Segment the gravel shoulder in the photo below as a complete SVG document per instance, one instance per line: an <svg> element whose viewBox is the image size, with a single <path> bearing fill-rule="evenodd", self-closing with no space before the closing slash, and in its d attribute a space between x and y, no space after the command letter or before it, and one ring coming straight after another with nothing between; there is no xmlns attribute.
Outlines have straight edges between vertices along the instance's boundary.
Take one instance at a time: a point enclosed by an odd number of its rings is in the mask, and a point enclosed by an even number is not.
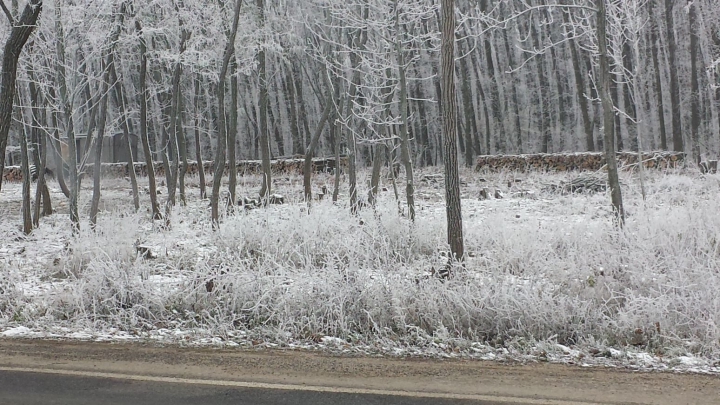
<svg viewBox="0 0 720 405"><path fill-rule="evenodd" d="M226 382L239 382L290 385L298 387L319 387L416 393L449 394L522 403L568 404L573 403L620 404L716 404L720 393L720 377L704 375L634 372L620 369L594 368L543 363L527 364L453 360L402 359L333 356L328 354L298 351L269 350L257 351L199 348L159 347L145 344L129 344L3 339L0 343L0 369L7 370L13 369L95 373L138 377L204 380L216 385Z"/></svg>

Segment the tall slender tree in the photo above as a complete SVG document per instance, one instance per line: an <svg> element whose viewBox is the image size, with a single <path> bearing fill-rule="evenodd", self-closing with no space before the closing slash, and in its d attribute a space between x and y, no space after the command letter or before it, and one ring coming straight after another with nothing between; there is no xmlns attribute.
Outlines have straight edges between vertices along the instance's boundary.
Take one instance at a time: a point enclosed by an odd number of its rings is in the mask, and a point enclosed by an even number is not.
<svg viewBox="0 0 720 405"><path fill-rule="evenodd" d="M596 32L599 54L599 84L598 84L603 110L603 125L604 135L605 155L608 171L608 181L611 191L611 198L617 222L619 226L623 226L625 218L618 173L616 152L615 135L615 111L611 95L611 89L610 58L608 54L607 35L607 15L606 0L596 0L597 16L597 28Z"/></svg>
<svg viewBox="0 0 720 405"><path fill-rule="evenodd" d="M230 30L223 55L222 63L217 90L217 98L220 111L219 116L218 135L216 153L214 164L214 169L211 199L211 218L214 230L219 229L219 207L220 187L225 167L227 140L227 136L225 108L225 82L231 59L235 51L235 40L237 33L242 0L236 0L234 9L233 18Z"/></svg>
<svg viewBox="0 0 720 405"><path fill-rule="evenodd" d="M440 26L441 36L441 57L442 103L443 107L442 114L442 120L444 144L443 153L445 177L447 228L448 243L451 251L451 260L463 261L464 257L464 244L461 209L460 192L459 167L457 152L457 114L455 80L455 28L456 24L454 0L441 0ZM450 276L450 267L448 267L446 276Z"/></svg>

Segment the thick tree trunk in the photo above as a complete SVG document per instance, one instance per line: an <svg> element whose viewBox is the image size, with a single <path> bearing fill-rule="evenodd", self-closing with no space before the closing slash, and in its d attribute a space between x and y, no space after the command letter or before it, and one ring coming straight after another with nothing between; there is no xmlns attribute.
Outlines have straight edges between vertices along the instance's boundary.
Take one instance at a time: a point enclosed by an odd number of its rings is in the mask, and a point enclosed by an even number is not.
<svg viewBox="0 0 720 405"><path fill-rule="evenodd" d="M448 241L451 251L451 260L464 260L464 242L462 224L458 160L456 138L456 97L454 71L455 59L455 27L454 0L441 0L441 67L442 89L442 120L444 143L444 160ZM446 276L450 276L450 267L448 267Z"/></svg>
<svg viewBox="0 0 720 405"><path fill-rule="evenodd" d="M623 227L625 218L617 165L614 130L614 117L615 115L610 93L610 80L611 82L607 44L607 33L606 29L607 19L605 0L596 0L597 14L597 37L599 52L599 61L600 69L599 86L600 96L602 101L604 122L604 138L605 154L608 171L608 181L611 191L611 199L618 225Z"/></svg>
<svg viewBox="0 0 720 405"><path fill-rule="evenodd" d="M42 8L42 0L29 0L26 5L18 21L14 24L6 41L3 51L2 71L0 78L0 174L4 170L5 164L5 155L10 126L12 122L13 102L15 100L16 84L18 61L20 54L28 39L34 30L40 13ZM2 178L0 175L0 190L2 186Z"/></svg>

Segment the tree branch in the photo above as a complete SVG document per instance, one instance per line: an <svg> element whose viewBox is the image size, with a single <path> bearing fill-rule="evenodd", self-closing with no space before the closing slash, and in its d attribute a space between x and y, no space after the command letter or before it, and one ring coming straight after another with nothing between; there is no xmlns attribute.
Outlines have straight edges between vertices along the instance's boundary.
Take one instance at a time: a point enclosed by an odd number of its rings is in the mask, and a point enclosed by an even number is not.
<svg viewBox="0 0 720 405"><path fill-rule="evenodd" d="M15 24L14 18L13 18L11 13L4 3L4 0L0 0L0 6L7 17L10 23L10 24L12 28Z"/></svg>

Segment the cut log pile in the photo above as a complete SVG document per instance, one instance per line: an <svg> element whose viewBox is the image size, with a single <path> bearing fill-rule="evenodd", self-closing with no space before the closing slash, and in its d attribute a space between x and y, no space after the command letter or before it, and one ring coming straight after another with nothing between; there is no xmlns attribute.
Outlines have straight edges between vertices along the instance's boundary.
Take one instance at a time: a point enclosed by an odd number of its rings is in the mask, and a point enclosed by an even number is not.
<svg viewBox="0 0 720 405"><path fill-rule="evenodd" d="M595 171L603 169L605 165L604 153L598 152L587 152L585 153L550 154L499 155L486 155L477 157L476 171L496 172L505 171ZM642 157L645 168L669 169L682 166L685 160L685 154L677 152L643 152ZM619 169L633 169L637 167L638 154L633 152L619 152L617 156Z"/></svg>
<svg viewBox="0 0 720 405"><path fill-rule="evenodd" d="M301 175L303 171L304 159L283 159L272 161L272 171L276 174L296 174ZM129 176L127 163L101 163L101 177L120 178ZM261 161L257 160L237 161L238 175L261 174ZM313 158L313 173L332 173L336 167L335 158ZM3 181L14 182L20 182L24 178L20 166L7 166L3 172ZM147 176L147 169L145 163L135 163L134 168L137 176ZM186 170L188 175L198 175L198 162L190 161ZM165 171L162 162L154 162L156 176L165 176ZM211 175L213 170L213 162L203 162L205 173ZM86 177L92 177L94 166L92 164L85 167L83 172ZM348 162L347 157L340 157L340 170L344 171L347 167ZM227 165L224 174L228 173Z"/></svg>

